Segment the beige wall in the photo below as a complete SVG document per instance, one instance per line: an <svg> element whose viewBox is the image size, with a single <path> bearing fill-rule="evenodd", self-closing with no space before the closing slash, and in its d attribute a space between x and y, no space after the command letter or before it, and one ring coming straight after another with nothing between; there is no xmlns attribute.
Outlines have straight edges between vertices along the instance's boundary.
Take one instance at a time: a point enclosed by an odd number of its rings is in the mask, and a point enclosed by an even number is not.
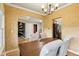
<svg viewBox="0 0 79 59"><path fill-rule="evenodd" d="M79 29L79 4L72 4L68 6L59 10L54 12L48 16L46 16L44 21L46 22L44 24L45 26L44 25L45 29L52 29L52 23L54 18L62 17L62 30L65 28L74 27L78 27Z"/></svg>
<svg viewBox="0 0 79 59"><path fill-rule="evenodd" d="M47 28L52 29L52 22L54 18L62 17L61 21L62 19L62 36L70 36L74 37L74 38L71 43L70 48L71 49L79 52L79 35L78 37L79 33L79 4L72 4L64 8L57 11L56 11L50 15L45 17L45 29L49 29ZM74 39L75 39L75 40L74 41Z"/></svg>
<svg viewBox="0 0 79 59"><path fill-rule="evenodd" d="M3 4L0 3L0 11L1 9L4 13L4 8Z"/></svg>
<svg viewBox="0 0 79 59"><path fill-rule="evenodd" d="M5 29L6 33L5 31L6 38L5 36L6 40L6 51L7 51L18 48L18 32L17 34L18 30L18 25L17 27L18 22L18 18L22 16L33 16L38 18L43 19L43 16L41 15L36 14L31 12L22 10L14 7L9 6L5 4L4 6L5 8L5 22L6 22L5 24L6 28Z"/></svg>
<svg viewBox="0 0 79 59"><path fill-rule="evenodd" d="M7 51L18 48L18 44L17 40L18 42L17 30L17 26L18 18L21 16L33 16L38 18L43 19L44 30L46 31L48 36L51 36L52 34L52 24L53 20L52 19L60 17L62 17L62 32L63 36L66 35L71 35L71 32L73 36L75 35L79 35L79 33L77 31L78 31L77 29L78 27L79 29L79 4L73 4L71 5L66 7L57 11L56 11L50 15L46 16L43 16L36 14L26 11L16 8L10 6L4 5L5 9L5 18L6 24L5 22L6 30L6 51ZM72 28L77 28L75 29L73 29L70 33L70 31ZM70 34L66 32L68 31L69 29ZM73 32L74 31L75 31L77 32Z"/></svg>
<svg viewBox="0 0 79 59"><path fill-rule="evenodd" d="M62 17L62 22L64 27L78 27L79 25L79 19L78 21L79 17L79 4L72 4L68 6L59 10L54 12L45 18L45 19L49 19L47 20L46 21L45 27L47 28L51 28L51 24L52 24L51 20L55 18Z"/></svg>

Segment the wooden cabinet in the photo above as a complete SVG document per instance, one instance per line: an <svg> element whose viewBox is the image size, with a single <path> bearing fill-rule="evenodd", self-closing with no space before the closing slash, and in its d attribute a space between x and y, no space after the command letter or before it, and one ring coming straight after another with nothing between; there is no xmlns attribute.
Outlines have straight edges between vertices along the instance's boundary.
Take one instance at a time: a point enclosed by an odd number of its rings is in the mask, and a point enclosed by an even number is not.
<svg viewBox="0 0 79 59"><path fill-rule="evenodd" d="M25 42L21 44L19 44L20 51L20 55L23 56L38 56L40 52L40 48L41 50L40 45L40 43L37 39L36 41L26 42Z"/></svg>

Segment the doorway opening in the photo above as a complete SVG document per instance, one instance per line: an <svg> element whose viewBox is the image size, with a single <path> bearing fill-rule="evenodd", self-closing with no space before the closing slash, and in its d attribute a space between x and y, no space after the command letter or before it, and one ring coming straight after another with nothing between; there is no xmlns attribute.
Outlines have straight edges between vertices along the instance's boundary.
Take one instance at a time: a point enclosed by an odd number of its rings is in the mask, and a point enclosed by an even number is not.
<svg viewBox="0 0 79 59"><path fill-rule="evenodd" d="M21 38L27 39L30 40L37 40L41 39L41 35L43 28L43 24L42 20L31 16L28 16L24 17L20 17L18 23L18 37Z"/></svg>
<svg viewBox="0 0 79 59"><path fill-rule="evenodd" d="M61 17L57 18L56 17L53 21L53 38L56 39L61 39Z"/></svg>

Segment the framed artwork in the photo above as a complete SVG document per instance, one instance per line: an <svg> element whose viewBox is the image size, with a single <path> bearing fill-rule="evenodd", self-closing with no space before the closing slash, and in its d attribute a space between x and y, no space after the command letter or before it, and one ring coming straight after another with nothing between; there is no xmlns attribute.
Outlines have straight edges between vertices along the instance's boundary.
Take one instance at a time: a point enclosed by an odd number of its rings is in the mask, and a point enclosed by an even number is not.
<svg viewBox="0 0 79 59"><path fill-rule="evenodd" d="M18 37L25 37L25 23L21 22L18 22Z"/></svg>
<svg viewBox="0 0 79 59"><path fill-rule="evenodd" d="M36 33L37 31L37 24L34 24L33 27L33 31L34 29L33 33Z"/></svg>

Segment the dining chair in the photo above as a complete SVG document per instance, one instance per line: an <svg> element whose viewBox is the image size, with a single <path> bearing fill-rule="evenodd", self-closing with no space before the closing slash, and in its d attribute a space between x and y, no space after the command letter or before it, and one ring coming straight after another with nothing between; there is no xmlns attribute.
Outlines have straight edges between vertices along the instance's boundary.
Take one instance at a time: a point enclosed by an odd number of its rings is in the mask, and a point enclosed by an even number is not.
<svg viewBox="0 0 79 59"><path fill-rule="evenodd" d="M63 43L61 47L59 52L59 56L67 56L67 51L69 47L70 41L72 38L68 36L65 36L63 40Z"/></svg>
<svg viewBox="0 0 79 59"><path fill-rule="evenodd" d="M44 45L41 50L40 55L41 56L54 56L58 55L59 49L61 46L63 42L61 41L63 40L54 40L56 41L52 41Z"/></svg>

